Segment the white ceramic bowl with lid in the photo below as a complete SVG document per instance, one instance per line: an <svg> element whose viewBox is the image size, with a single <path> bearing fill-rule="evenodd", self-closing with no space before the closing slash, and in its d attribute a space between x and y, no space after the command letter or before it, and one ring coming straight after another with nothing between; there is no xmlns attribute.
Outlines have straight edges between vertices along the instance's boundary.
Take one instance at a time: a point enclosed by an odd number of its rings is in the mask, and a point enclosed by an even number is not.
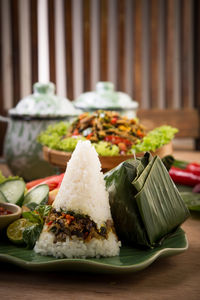
<svg viewBox="0 0 200 300"><path fill-rule="evenodd" d="M15 108L9 109L9 115L13 117L19 117L23 118L25 116L32 118L34 117L37 118L70 118L78 115L81 112L75 108L71 101L66 98L60 97L55 94L55 86L52 82L46 83L40 83L38 82L33 85L33 94L29 95L18 102Z"/></svg>
<svg viewBox="0 0 200 300"><path fill-rule="evenodd" d="M98 82L96 85L96 91L87 92L80 95L74 102L75 107L84 111L105 110L112 110L120 112L122 115L126 115L131 118L135 118L138 107L138 102L134 101L128 94L121 92L116 92L114 89L114 84L110 82Z"/></svg>
<svg viewBox="0 0 200 300"><path fill-rule="evenodd" d="M10 109L8 118L2 117L0 115L0 121L6 121L8 124L7 130L4 142L4 157L13 174L21 176L27 181L55 174L55 168L43 159L42 146L37 141L37 137L41 131L43 131L49 126L61 121L69 122L79 115L81 111L77 110L73 105L72 102L65 98L58 97L55 93L55 86L52 82L46 83L38 83L33 84L33 94L31 94L19 101L15 108Z"/></svg>

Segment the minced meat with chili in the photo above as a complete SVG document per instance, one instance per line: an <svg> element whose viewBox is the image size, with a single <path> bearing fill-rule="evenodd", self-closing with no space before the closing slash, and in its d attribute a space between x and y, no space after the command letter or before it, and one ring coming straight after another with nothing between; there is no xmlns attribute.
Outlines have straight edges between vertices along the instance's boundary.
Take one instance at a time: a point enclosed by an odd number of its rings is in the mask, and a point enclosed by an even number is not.
<svg viewBox="0 0 200 300"><path fill-rule="evenodd" d="M64 211L57 211L54 209L52 209L50 214L46 220L46 224L48 227L48 231L53 232L55 236L54 243L58 242L62 242L66 241L66 237L72 238L70 237L75 236L82 239L88 243L92 238L102 239L100 238L107 238L109 232L111 231L115 232L113 222L109 220L98 229L96 223L89 218L89 216L72 212L73 211L62 212Z"/></svg>

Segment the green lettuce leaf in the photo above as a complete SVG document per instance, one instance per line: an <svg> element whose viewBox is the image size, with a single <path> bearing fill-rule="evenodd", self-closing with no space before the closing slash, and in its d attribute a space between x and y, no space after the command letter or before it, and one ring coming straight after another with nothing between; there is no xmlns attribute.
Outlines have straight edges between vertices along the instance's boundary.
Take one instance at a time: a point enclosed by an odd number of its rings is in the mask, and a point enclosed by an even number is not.
<svg viewBox="0 0 200 300"><path fill-rule="evenodd" d="M59 148L59 144L64 136L65 136L70 125L68 122L60 122L58 123L53 125L49 125L45 131L43 131L38 135L37 140L40 144L45 145L53 149L61 150Z"/></svg>
<svg viewBox="0 0 200 300"><path fill-rule="evenodd" d="M0 169L0 184L6 181L11 180L19 180L17 179L22 180L24 179L18 176L11 176L5 177L2 173Z"/></svg>
<svg viewBox="0 0 200 300"><path fill-rule="evenodd" d="M98 142L100 143L93 143L93 145L95 148L97 152L100 156L114 156L119 155L119 147L115 145L110 144L110 143L102 141Z"/></svg>
<svg viewBox="0 0 200 300"><path fill-rule="evenodd" d="M178 129L172 127L167 125L166 125L156 128L148 133L142 140L138 140L137 144L132 146L132 149L136 151L136 153L139 152L153 151L153 152L157 149L168 143L173 139L175 135L178 131Z"/></svg>

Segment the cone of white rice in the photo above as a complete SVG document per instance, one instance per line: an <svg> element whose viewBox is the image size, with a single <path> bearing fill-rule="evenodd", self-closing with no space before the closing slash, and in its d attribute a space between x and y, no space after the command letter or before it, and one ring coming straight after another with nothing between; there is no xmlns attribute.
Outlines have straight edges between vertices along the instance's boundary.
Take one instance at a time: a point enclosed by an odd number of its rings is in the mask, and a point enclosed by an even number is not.
<svg viewBox="0 0 200 300"><path fill-rule="evenodd" d="M120 247L120 243L117 238L115 231L110 209L108 192L106 190L100 163L98 156L94 148L89 141L79 141L68 164L61 186L55 200L50 214L46 221L42 232L34 248L35 252L44 255L52 255L58 258L66 257L70 258L77 257L106 257L119 255Z"/></svg>

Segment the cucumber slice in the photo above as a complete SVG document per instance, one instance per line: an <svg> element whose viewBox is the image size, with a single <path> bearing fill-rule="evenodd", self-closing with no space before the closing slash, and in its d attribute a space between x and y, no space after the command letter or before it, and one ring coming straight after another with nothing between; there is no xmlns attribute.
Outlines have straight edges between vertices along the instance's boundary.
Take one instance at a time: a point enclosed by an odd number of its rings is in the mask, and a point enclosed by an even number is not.
<svg viewBox="0 0 200 300"><path fill-rule="evenodd" d="M0 190L0 203L3 203L8 202L8 201L2 192Z"/></svg>
<svg viewBox="0 0 200 300"><path fill-rule="evenodd" d="M21 180L10 180L6 181L1 184L0 185L0 190L4 195L6 198L8 202L21 206L23 202L24 196L25 187L25 183Z"/></svg>
<svg viewBox="0 0 200 300"><path fill-rule="evenodd" d="M40 205L46 204L48 200L49 192L49 186L45 184L41 184L32 189L25 195L23 205L27 206L31 205L31 207L34 206L30 204L35 204L35 206Z"/></svg>

